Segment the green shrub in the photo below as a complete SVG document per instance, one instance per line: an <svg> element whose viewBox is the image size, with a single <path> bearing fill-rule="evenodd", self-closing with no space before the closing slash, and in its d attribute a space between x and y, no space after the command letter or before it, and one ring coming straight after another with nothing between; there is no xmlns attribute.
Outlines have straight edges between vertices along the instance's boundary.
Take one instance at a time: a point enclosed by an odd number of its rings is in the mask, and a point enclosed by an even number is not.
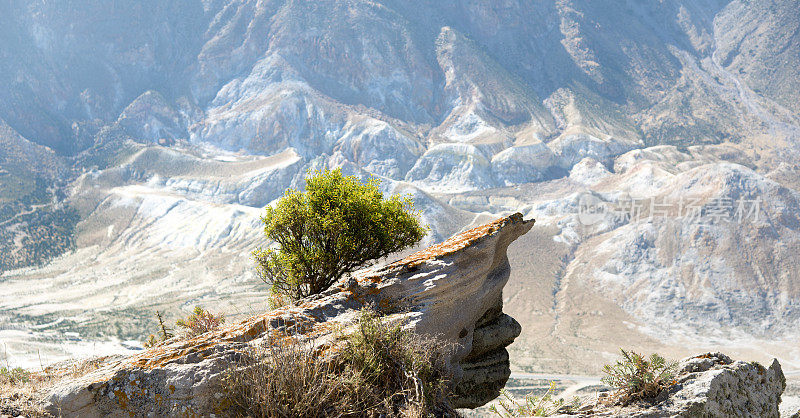
<svg viewBox="0 0 800 418"><path fill-rule="evenodd" d="M143 347L146 348L151 348L159 344L162 340L158 338L155 334L149 334L149 335L142 343Z"/></svg>
<svg viewBox="0 0 800 418"><path fill-rule="evenodd" d="M532 394L526 395L522 401L518 401L505 389L501 390L501 395L497 400L497 404L490 406L490 410L500 417L525 417L550 416L559 413L564 413L572 411L576 409L580 406L580 400L576 396L571 403L567 404L563 398L554 398L556 384L552 381L546 393L540 396L536 396Z"/></svg>
<svg viewBox="0 0 800 418"><path fill-rule="evenodd" d="M31 373L23 368L18 367L14 368L0 367L0 383L8 383L13 384L24 383L30 381L31 377Z"/></svg>
<svg viewBox="0 0 800 418"><path fill-rule="evenodd" d="M441 354L442 347L385 322L371 313L364 312L353 334L344 338L339 347L322 350L292 337L277 339L257 349L247 352L229 369L224 378L220 409L232 411L236 415L257 417L302 416L337 417L342 416L405 417L450 416L455 415L447 400L450 388Z"/></svg>
<svg viewBox="0 0 800 418"><path fill-rule="evenodd" d="M199 306L195 306L194 310L187 318L176 321L176 326L182 329L180 336L185 338L189 338L206 332L215 330L221 325L225 323L225 318L221 315L217 315L205 310ZM144 348L151 348L173 337L173 330L165 325L162 317L159 311L155 311L159 327L159 331L154 334L150 334L143 343Z"/></svg>
<svg viewBox="0 0 800 418"><path fill-rule="evenodd" d="M668 361L655 352L648 358L634 352L630 352L620 349L623 358L612 365L604 365L603 372L607 375L601 380L607 385L617 390L612 397L612 401L626 405L634 401L656 397L661 391L675 384L675 374L678 363Z"/></svg>
<svg viewBox="0 0 800 418"><path fill-rule="evenodd" d="M263 280L272 286L272 291L294 300L323 292L343 276L375 260L413 245L421 240L426 232L414 215L413 203L409 197L393 196L385 200L379 189L379 181L374 178L363 184L356 176L345 176L338 170L318 172L307 178L305 192L289 189L274 207L267 207L263 220L265 236L277 244L277 248L258 249L253 253L259 274Z"/></svg>
<svg viewBox="0 0 800 418"><path fill-rule="evenodd" d="M186 319L181 319L176 322L176 326L183 328L185 337L189 337L205 333L217 329L220 325L224 324L225 320L223 316L210 313L199 306L195 306L193 313L189 315Z"/></svg>

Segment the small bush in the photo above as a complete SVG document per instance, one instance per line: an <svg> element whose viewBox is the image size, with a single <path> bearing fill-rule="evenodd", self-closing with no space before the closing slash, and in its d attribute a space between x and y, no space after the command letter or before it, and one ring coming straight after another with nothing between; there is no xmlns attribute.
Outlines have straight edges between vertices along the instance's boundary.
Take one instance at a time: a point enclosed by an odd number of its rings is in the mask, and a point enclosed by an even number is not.
<svg viewBox="0 0 800 418"><path fill-rule="evenodd" d="M31 373L23 368L18 367L14 368L0 367L0 383L7 383L12 384L24 383L30 381L31 377Z"/></svg>
<svg viewBox="0 0 800 418"><path fill-rule="evenodd" d="M571 403L567 404L565 400L561 398L554 398L556 382L551 382L547 392L541 396L536 396L532 394L526 395L521 402L516 400L507 390L503 389L500 396L497 400L498 404L490 406L490 410L500 417L521 417L550 416L555 414L568 412L577 409L580 405L579 398L575 397Z"/></svg>
<svg viewBox="0 0 800 418"><path fill-rule="evenodd" d="M261 279L271 285L273 292L296 300L323 292L343 276L380 258L413 245L421 240L426 232L414 215L413 203L409 197L392 196L386 200L379 189L379 180L373 178L364 184L356 176L345 176L338 170L319 172L306 178L306 191L288 190L275 207L267 207L263 219L265 236L277 244L277 248L258 249L253 253Z"/></svg>
<svg viewBox="0 0 800 418"><path fill-rule="evenodd" d="M150 334L142 343L143 347L147 348L151 348L159 344L162 340L158 338L155 334Z"/></svg>
<svg viewBox="0 0 800 418"><path fill-rule="evenodd" d="M358 377L359 384L366 389L366 398L372 402L383 399L384 405L378 410L385 413L397 412L399 406L405 415L426 415L430 411L445 412L449 411L447 396L450 390L449 381L441 355L442 350L431 340L425 340L414 334L404 330L398 325L389 325L370 311L363 310L359 321L357 331L347 337L347 342L340 354L340 361L349 369L349 373Z"/></svg>
<svg viewBox="0 0 800 418"><path fill-rule="evenodd" d="M278 308L288 305L292 303L292 299L284 294L278 293L274 291L270 291L268 296L267 303L268 309L272 310Z"/></svg>
<svg viewBox="0 0 800 418"><path fill-rule="evenodd" d="M603 370L606 375L602 380L605 384L617 390L611 398L613 402L617 402L625 405L638 400L654 398L663 390L675 384L674 380L677 363L668 361L655 352L648 358L634 352L630 352L620 349L623 358L612 365L605 365Z"/></svg>
<svg viewBox="0 0 800 418"><path fill-rule="evenodd" d="M174 337L171 329L165 326L163 319L159 311L156 311L156 316L158 321L159 327L159 332L155 334L150 334L147 339L143 343L144 348L150 348L155 346L168 339Z"/></svg>
<svg viewBox="0 0 800 418"><path fill-rule="evenodd" d="M189 315L186 319L181 319L176 322L176 326L182 328L186 337L190 337L205 333L216 329L226 321L222 315L215 315L205 310L199 306L195 306L193 313Z"/></svg>
<svg viewBox="0 0 800 418"><path fill-rule="evenodd" d="M447 402L449 386L444 367L435 344L386 323L370 313L364 313L354 333L343 340L339 350L331 350L324 356L310 345L291 338L274 341L245 355L230 370L224 379L225 406L242 415L257 417L315 416L324 417L338 416L405 417L440 416L456 415Z"/></svg>
<svg viewBox="0 0 800 418"><path fill-rule="evenodd" d="M176 321L176 326L181 329L180 337L189 338L216 329L226 321L223 315L215 315L199 306L195 306L194 310L187 318ZM151 348L173 337L173 330L165 325L162 317L159 311L156 311L156 316L158 321L159 329L158 333L150 334L142 344L146 348Z"/></svg>
<svg viewBox="0 0 800 418"><path fill-rule="evenodd" d="M352 402L352 393L345 382L335 378L335 370L332 363L321 361L316 357L313 347L296 341L285 343L274 341L256 349L250 350L229 371L223 379L225 397L222 409L233 411L235 416L270 417L314 416L329 416L331 411L344 409L348 402Z"/></svg>

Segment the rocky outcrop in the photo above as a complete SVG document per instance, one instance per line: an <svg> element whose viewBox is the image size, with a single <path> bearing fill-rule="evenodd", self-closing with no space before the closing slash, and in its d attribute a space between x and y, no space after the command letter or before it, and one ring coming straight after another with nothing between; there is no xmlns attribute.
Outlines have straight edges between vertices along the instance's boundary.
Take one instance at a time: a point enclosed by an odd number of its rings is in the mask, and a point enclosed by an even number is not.
<svg viewBox="0 0 800 418"><path fill-rule="evenodd" d="M585 412L577 416L590 417L609 416L624 417L779 417L779 405L781 401L781 395L786 385L784 376L779 362L775 359L769 369L755 362L734 361L722 353L708 353L683 360L679 365L675 385L667 391L663 392L651 403L640 403L621 408L615 408L590 406L582 408Z"/></svg>
<svg viewBox="0 0 800 418"><path fill-rule="evenodd" d="M483 405L496 396L510 375L507 347L522 330L512 318L502 313L501 292L509 277L510 270L506 250L509 244L533 227L533 221L525 221L519 213L457 235L446 241L381 268L362 272L320 295L309 298L297 306L285 307L252 317L237 324L187 340L173 339L139 354L108 362L93 372L55 387L47 399L47 409L55 414L66 416L150 416L205 415L221 413L219 380L223 371L246 347L255 345L289 332L309 341L321 343L331 338L334 328L354 322L361 308L369 306L376 308L392 320L402 320L409 329L456 346L447 360L458 386L454 405L460 407Z"/></svg>

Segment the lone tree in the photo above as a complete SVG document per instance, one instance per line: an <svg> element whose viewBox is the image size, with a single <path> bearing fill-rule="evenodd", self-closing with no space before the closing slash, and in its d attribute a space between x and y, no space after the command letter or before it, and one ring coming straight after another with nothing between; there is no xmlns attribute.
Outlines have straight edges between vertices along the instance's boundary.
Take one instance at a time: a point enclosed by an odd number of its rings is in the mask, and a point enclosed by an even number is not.
<svg viewBox="0 0 800 418"><path fill-rule="evenodd" d="M345 176L338 170L318 172L306 179L306 191L288 190L275 206L266 208L266 214L262 218L265 236L277 244L277 248L258 249L253 253L261 279L271 285L273 293L296 300L324 291L342 277L374 260L415 244L424 237L426 230L414 216L413 203L410 198L397 195L385 199L378 187L380 181L374 178L363 184L356 176Z"/></svg>

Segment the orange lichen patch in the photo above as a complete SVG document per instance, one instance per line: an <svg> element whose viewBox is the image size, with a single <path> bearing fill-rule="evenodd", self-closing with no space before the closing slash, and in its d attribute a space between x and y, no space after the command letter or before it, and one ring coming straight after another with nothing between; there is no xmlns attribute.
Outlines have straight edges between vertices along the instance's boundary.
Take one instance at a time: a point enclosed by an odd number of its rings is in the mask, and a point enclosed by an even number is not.
<svg viewBox="0 0 800 418"><path fill-rule="evenodd" d="M441 243L415 253L403 259L389 265L387 268L398 266L403 266L412 267L428 260L452 254L473 244L480 239L492 235L507 225L512 224L525 222L521 213L516 213L507 217L496 220L492 222L469 230L454 236L447 240Z"/></svg>
<svg viewBox="0 0 800 418"><path fill-rule="evenodd" d="M127 396L125 392L121 390L118 389L113 391L114 394L121 409L126 410L127 410L127 406L129 401Z"/></svg>
<svg viewBox="0 0 800 418"><path fill-rule="evenodd" d="M205 338L195 338L186 342L174 343L153 348L142 353L137 354L130 357L121 365L127 367L152 369L162 366L175 360L191 354L198 353L219 344L219 341L210 337Z"/></svg>
<svg viewBox="0 0 800 418"><path fill-rule="evenodd" d="M309 332L309 337L314 338L319 337L323 335L329 334L336 331L341 325L333 323L327 322L323 322L316 325L313 330Z"/></svg>
<svg viewBox="0 0 800 418"><path fill-rule="evenodd" d="M184 340L171 340L125 359L120 364L116 365L125 368L145 368L150 369L157 368L181 358L196 353L201 354L205 350L224 342L237 341L246 342L258 337L267 331L267 320L280 317L279 312L273 311L251 317L237 323L214 332L207 333ZM99 378L97 382L105 380L105 378Z"/></svg>
<svg viewBox="0 0 800 418"><path fill-rule="evenodd" d="M373 286L372 287L360 288L354 288L345 290L346 296L348 300L351 300L356 302L363 306L367 305L370 301L366 298L370 296L375 296L381 293L381 289Z"/></svg>
<svg viewBox="0 0 800 418"><path fill-rule="evenodd" d="M387 298L383 298L378 301L378 308L379 308L381 312L388 312L393 310L397 308L398 304L398 301Z"/></svg>
<svg viewBox="0 0 800 418"><path fill-rule="evenodd" d="M277 316L274 312L271 312L251 317L232 326L224 329L216 335L219 340L228 341L246 341L255 338L266 330L267 326L266 327L267 320Z"/></svg>
<svg viewBox="0 0 800 418"><path fill-rule="evenodd" d="M251 338L254 338L263 333L266 329L266 325L264 320L260 320L262 321L257 321L250 327L244 332L244 335Z"/></svg>
<svg viewBox="0 0 800 418"><path fill-rule="evenodd" d="M343 350L343 344L326 344L317 348L315 353L315 357L320 358L329 358L334 357L338 354Z"/></svg>

